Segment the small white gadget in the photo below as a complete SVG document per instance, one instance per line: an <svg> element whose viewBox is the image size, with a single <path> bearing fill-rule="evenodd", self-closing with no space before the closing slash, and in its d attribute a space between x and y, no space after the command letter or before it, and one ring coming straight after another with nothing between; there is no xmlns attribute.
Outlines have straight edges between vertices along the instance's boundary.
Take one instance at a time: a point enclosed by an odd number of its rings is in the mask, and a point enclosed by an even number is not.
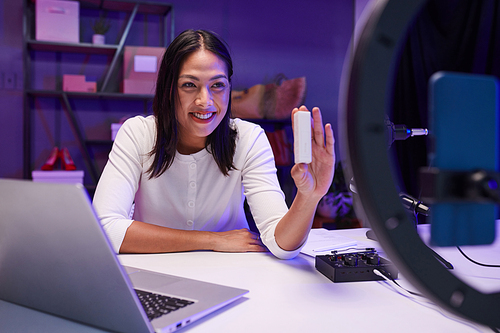
<svg viewBox="0 0 500 333"><path fill-rule="evenodd" d="M311 128L311 121L310 112L304 111L299 111L294 114L294 124L293 128L294 136L294 158L295 164L302 163L307 163L307 164L312 162L312 151Z"/></svg>

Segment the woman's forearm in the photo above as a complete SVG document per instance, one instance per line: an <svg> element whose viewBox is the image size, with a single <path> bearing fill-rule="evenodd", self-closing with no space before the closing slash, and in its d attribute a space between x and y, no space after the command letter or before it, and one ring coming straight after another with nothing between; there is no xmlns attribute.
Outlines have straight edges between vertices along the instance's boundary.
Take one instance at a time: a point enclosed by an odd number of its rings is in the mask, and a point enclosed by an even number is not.
<svg viewBox="0 0 500 333"><path fill-rule="evenodd" d="M154 225L138 221L134 221L128 228L120 249L120 253L153 253L182 252L200 250L210 250L222 252L259 252L266 251L257 234L245 229L232 230L223 232L216 232L192 230L182 230Z"/></svg>
<svg viewBox="0 0 500 333"><path fill-rule="evenodd" d="M138 221L134 221L127 230L124 239L120 248L120 253L150 253L177 252L199 250L210 250L212 239L210 233L201 231L192 231L180 230L159 226Z"/></svg>
<svg viewBox="0 0 500 333"><path fill-rule="evenodd" d="M275 231L275 238L277 243L283 250L290 251L296 250L298 248L305 242L311 228L319 199L313 198L307 195L303 195L299 192L296 196L288 212L283 217L278 224Z"/></svg>

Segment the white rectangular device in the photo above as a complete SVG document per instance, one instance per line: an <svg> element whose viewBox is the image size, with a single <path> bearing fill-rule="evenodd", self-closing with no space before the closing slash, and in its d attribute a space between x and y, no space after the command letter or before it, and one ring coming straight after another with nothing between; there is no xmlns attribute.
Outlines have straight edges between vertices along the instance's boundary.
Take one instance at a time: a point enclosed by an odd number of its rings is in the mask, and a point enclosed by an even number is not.
<svg viewBox="0 0 500 333"><path fill-rule="evenodd" d="M294 131L294 158L295 164L302 163L307 163L307 164L312 162L312 151L311 128L311 119L310 112L304 111L299 111L294 114L293 133Z"/></svg>

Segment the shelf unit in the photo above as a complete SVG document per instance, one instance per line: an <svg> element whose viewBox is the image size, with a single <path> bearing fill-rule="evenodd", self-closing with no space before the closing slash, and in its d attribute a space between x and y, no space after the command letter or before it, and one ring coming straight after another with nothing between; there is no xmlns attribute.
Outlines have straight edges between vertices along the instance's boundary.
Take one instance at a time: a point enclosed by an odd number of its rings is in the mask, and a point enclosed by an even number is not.
<svg viewBox="0 0 500 333"><path fill-rule="evenodd" d="M121 29L115 32L116 42L112 44L98 45L83 42L77 43L52 42L35 40L35 16L36 12L34 0L23 0L23 14L24 98L24 127L23 176L27 179L31 178L31 172L35 167L32 160L33 150L33 126L34 120L32 116L37 99L51 99L59 102L59 107L65 114L92 182L91 187L97 184L100 174L93 157L91 149L92 145L111 145L111 140L87 140L84 130L80 124L73 102L80 100L131 101L143 103L144 114L148 113L148 107L154 95L124 94L120 92L120 78L124 49L128 42L133 24L142 18L144 32L142 45L130 45L137 46L157 46L166 47L174 37L174 13L172 5L158 2L148 2L133 0L79 0L80 8L80 19L85 15L94 19L104 14L115 13L115 18L121 24ZM62 75L75 73L65 73L61 61L68 54L78 54L87 57L94 55L106 57L103 72L97 83L97 93L68 92L62 90ZM34 87L33 80L34 64L33 57L41 52L53 56L57 73L54 77L55 87L50 89ZM148 45L147 27L151 20L151 16L158 18L157 22L159 39L156 45ZM83 67L88 64L90 58L86 58ZM80 31L83 28L81 20Z"/></svg>

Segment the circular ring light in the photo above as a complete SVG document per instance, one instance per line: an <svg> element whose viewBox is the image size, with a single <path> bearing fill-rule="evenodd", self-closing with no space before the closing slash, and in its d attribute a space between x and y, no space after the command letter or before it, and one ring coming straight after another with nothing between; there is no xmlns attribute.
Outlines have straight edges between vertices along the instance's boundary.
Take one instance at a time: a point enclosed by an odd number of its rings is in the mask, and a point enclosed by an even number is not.
<svg viewBox="0 0 500 333"><path fill-rule="evenodd" d="M346 158L345 171L348 176L354 178L361 207L356 207L356 211L366 218L390 258L409 282L440 306L469 319L493 327L500 327L500 293L488 294L480 292L462 281L441 265L430 250L422 241L415 230L414 226L401 203L396 186L398 180L394 175L393 164L388 156L384 118L392 109L392 93L394 84L397 60L409 26L426 1L410 0L384 0L376 2L362 30L343 84L346 89L339 112L339 128L343 153Z"/></svg>

